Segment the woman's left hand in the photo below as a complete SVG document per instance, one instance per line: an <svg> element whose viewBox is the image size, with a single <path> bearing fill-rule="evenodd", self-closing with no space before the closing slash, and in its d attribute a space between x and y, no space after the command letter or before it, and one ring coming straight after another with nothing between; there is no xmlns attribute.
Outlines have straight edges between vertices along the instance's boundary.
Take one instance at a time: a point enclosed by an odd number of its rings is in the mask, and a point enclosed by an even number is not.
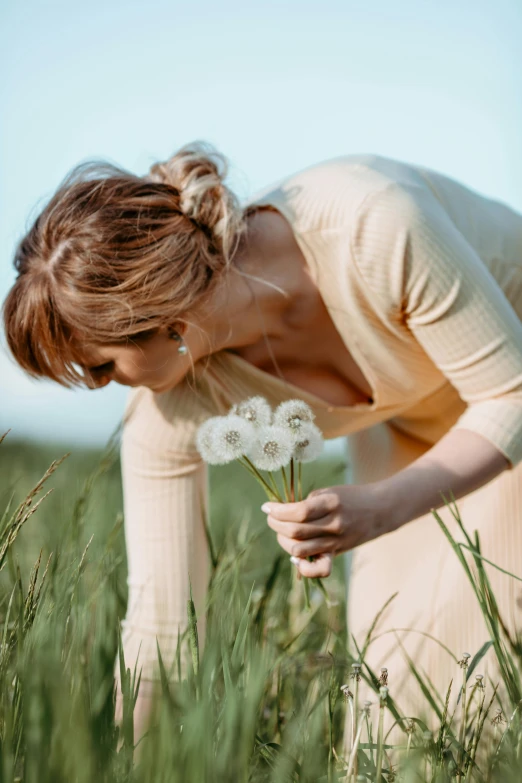
<svg viewBox="0 0 522 783"><path fill-rule="evenodd" d="M312 491L305 500L292 503L265 502L262 507L268 514L267 523L277 534L277 540L281 547L292 556L299 559L297 567L304 577L327 577L331 573L333 555L347 551L396 528L391 510L384 502L377 483L364 485L344 485ZM313 563L306 560L307 556L317 556Z"/></svg>

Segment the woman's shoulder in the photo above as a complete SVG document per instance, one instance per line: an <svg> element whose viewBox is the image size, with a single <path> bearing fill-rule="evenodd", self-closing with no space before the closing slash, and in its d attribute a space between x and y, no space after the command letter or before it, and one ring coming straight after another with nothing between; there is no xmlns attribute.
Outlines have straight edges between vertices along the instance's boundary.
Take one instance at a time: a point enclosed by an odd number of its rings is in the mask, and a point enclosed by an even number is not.
<svg viewBox="0 0 522 783"><path fill-rule="evenodd" d="M211 413L204 398L186 382L182 382L175 387L161 394L155 393L146 387L132 388L127 396L123 419L123 438L132 440L145 447L152 447L158 451L173 451L180 452L195 451L195 434L198 427Z"/></svg>
<svg viewBox="0 0 522 783"><path fill-rule="evenodd" d="M301 233L347 227L351 215L355 216L363 203L371 196L387 189L392 185L405 189L426 189L428 186L421 167L384 156L369 153L343 155L320 161L282 178L259 190L247 201L247 206L258 204L273 204L283 212L297 231Z"/></svg>

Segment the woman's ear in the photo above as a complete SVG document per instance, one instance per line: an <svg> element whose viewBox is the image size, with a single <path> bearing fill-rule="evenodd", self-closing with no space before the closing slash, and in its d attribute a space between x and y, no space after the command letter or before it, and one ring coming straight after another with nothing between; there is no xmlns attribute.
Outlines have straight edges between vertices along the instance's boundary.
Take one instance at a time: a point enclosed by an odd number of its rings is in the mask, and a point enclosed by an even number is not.
<svg viewBox="0 0 522 783"><path fill-rule="evenodd" d="M166 333L169 338L174 338L174 335L178 335L180 339L183 337L187 330L187 324L181 321L174 321L166 327Z"/></svg>

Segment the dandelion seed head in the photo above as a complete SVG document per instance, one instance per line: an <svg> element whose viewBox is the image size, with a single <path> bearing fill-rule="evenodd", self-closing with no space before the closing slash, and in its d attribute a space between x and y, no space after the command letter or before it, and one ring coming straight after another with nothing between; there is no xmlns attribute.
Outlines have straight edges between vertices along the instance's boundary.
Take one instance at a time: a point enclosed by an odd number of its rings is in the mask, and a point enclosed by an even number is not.
<svg viewBox="0 0 522 783"><path fill-rule="evenodd" d="M322 434L319 428L311 422L303 422L295 438L295 443L293 456L298 461L304 463L310 462L319 457L322 452L324 443Z"/></svg>
<svg viewBox="0 0 522 783"><path fill-rule="evenodd" d="M283 428L276 425L269 425L256 431L256 438L252 449L249 455L255 467L261 470L275 471L288 464L292 455L294 443L292 438L289 432Z"/></svg>
<svg viewBox="0 0 522 783"><path fill-rule="evenodd" d="M254 426L249 422L243 418L235 414L228 414L227 416L219 417L212 432L212 444L216 454L220 461L218 464L225 464L239 458L245 454L251 449L255 436Z"/></svg>
<svg viewBox="0 0 522 783"><path fill-rule="evenodd" d="M232 406L230 413L240 416L250 422L257 427L266 426L272 423L272 411L267 400L261 396L255 396Z"/></svg>
<svg viewBox="0 0 522 783"><path fill-rule="evenodd" d="M216 428L223 417L216 416L205 420L199 427L196 434L196 448L205 462L209 464L222 464L221 458L215 446L214 436Z"/></svg>
<svg viewBox="0 0 522 783"><path fill-rule="evenodd" d="M298 399L293 399L282 402L276 409L274 416L274 424L283 427L288 430L296 437L299 435L303 424L308 423L312 423L315 418L315 415L310 406L303 401Z"/></svg>

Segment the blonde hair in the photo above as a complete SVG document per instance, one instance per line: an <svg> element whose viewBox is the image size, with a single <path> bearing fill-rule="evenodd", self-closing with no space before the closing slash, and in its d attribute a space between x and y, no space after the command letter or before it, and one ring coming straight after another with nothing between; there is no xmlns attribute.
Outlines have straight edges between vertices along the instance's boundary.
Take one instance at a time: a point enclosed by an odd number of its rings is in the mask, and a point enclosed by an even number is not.
<svg viewBox="0 0 522 783"><path fill-rule="evenodd" d="M216 283L231 264L247 225L246 218L250 210L241 208L238 199L224 183L228 170L228 160L208 142L196 141L181 147L169 160L153 165L148 176L140 177L112 164L96 161L79 164L66 177L16 248L14 265L18 275L3 304L3 317L8 346L18 364L34 377L47 377L68 388L83 385L86 377L78 368L82 340L105 345L149 338L161 328L182 321L210 295Z"/></svg>

